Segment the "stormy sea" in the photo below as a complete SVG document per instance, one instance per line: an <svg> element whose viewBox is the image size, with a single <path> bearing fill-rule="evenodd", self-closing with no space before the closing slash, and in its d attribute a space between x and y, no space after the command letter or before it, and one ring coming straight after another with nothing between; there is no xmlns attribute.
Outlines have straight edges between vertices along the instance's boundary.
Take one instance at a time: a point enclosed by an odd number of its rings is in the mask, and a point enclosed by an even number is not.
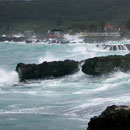
<svg viewBox="0 0 130 130"><path fill-rule="evenodd" d="M109 49L105 49L95 46L99 43L92 44L88 43L82 43L58 44L48 44L44 43L30 44L10 42L1 42L0 45L0 130L86 130L88 123L92 117L99 115L106 107L114 104L117 105L130 105L130 73L124 73L119 71L110 73L110 74L99 76L93 76L87 75L80 71L75 74L66 76L59 78L54 79L38 80L34 80L26 82L19 82L19 76L15 71L17 63L41 63L45 61L56 61L68 59L72 59L78 61L94 57L104 56L111 55L124 55L129 53L129 50L127 49L113 51ZM130 44L130 40L124 40L120 41L114 41L108 43L113 45L124 44Z"/></svg>

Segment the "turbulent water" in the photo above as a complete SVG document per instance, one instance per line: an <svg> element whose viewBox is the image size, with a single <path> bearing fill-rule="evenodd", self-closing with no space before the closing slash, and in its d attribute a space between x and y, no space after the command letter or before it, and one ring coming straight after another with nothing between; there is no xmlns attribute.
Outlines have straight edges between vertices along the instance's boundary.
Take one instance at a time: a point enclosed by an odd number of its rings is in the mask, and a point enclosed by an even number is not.
<svg viewBox="0 0 130 130"><path fill-rule="evenodd" d="M124 55L130 52L128 50L116 51L105 50L96 47L96 44L82 44L84 43L57 45L59 44L45 44L41 43L37 44L11 43L0 43L0 130L65 130L87 130L87 124L91 117L98 115L108 106L113 104L122 105L126 105L130 104L130 73L114 72L108 75L97 77L90 76L83 73L81 71L75 74L56 79L34 81L30 81L27 83L19 83L19 79L17 74L15 70L17 63L21 62L26 63L40 63L44 61L49 61L71 59L77 60L79 61L85 59L91 58L97 56L104 56L112 54ZM129 44L130 41L125 40L120 42L111 42L111 44Z"/></svg>

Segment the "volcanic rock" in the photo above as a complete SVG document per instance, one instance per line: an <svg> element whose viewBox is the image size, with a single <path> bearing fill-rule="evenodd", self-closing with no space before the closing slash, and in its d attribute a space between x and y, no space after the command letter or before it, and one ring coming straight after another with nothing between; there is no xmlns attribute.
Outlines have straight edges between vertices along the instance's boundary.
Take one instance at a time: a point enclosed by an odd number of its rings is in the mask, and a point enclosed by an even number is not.
<svg viewBox="0 0 130 130"><path fill-rule="evenodd" d="M130 106L118 106L112 105L114 106L107 107L107 109L102 113L101 114L101 115L91 118L90 123L89 121L87 130L130 130Z"/></svg>
<svg viewBox="0 0 130 130"><path fill-rule="evenodd" d="M16 42L21 42L25 40L25 38L23 37L0 37L0 42L8 41L11 42L11 41Z"/></svg>
<svg viewBox="0 0 130 130"><path fill-rule="evenodd" d="M53 78L51 77L55 78L63 76L72 74L78 71L79 71L79 66L77 61L70 60L67 60L63 61L58 61L48 62L44 62L40 64L27 64L21 63L17 64L16 70L18 73L21 81L25 80L36 79L40 79Z"/></svg>
<svg viewBox="0 0 130 130"><path fill-rule="evenodd" d="M101 48L105 50L106 49L112 51L125 50L130 50L130 44L123 44L117 45L119 44L115 45L117 44L114 45L110 44L111 45L107 44L99 44L95 46L99 47L97 48Z"/></svg>
<svg viewBox="0 0 130 130"><path fill-rule="evenodd" d="M130 71L130 54L128 54L124 56L118 55L112 55L104 57L98 57L87 59L82 67L82 71L86 74L93 75L97 75L106 74L113 71L117 71L119 70L123 72L125 72Z"/></svg>

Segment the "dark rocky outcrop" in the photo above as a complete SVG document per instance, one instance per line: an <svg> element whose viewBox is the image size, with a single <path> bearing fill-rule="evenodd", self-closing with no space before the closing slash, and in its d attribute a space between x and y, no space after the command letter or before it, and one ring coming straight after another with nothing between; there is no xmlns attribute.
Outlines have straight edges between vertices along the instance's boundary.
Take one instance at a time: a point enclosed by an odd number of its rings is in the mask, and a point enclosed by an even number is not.
<svg viewBox="0 0 130 130"><path fill-rule="evenodd" d="M16 70L18 73L21 81L25 80L34 79L40 79L51 78L51 77L55 78L67 75L72 74L78 71L79 70L79 66L77 61L70 60L67 60L63 61L58 61L48 62L44 62L40 64L29 64L19 63L16 68Z"/></svg>
<svg viewBox="0 0 130 130"><path fill-rule="evenodd" d="M0 37L0 42L8 41L11 42L11 41L16 42L21 42L25 40L25 38L23 37Z"/></svg>
<svg viewBox="0 0 130 130"><path fill-rule="evenodd" d="M118 55L114 55L103 57L97 57L89 59L87 59L82 67L82 71L87 74L92 75L98 75L105 74L110 72L119 70L123 72L125 72L130 71L130 54L128 54L124 56Z"/></svg>
<svg viewBox="0 0 130 130"><path fill-rule="evenodd" d="M117 44L113 45L115 44L111 45L113 44L100 44L96 45L98 48L102 48L102 49L106 50L106 49L111 51L124 50L130 50L130 44L123 44L117 45L119 44L115 45Z"/></svg>
<svg viewBox="0 0 130 130"><path fill-rule="evenodd" d="M130 106L117 106L113 105L113 106L108 107L101 115L93 118L91 118L90 122L88 124L88 129L86 130L130 130Z"/></svg>

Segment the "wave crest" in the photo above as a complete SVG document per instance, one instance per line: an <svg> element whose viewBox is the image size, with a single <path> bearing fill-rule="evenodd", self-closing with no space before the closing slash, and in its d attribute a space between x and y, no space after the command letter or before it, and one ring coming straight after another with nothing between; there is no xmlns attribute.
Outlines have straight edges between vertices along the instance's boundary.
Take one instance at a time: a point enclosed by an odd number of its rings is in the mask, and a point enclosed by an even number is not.
<svg viewBox="0 0 130 130"><path fill-rule="evenodd" d="M3 85L1 86L6 85L11 86L18 83L19 81L19 77L16 71L14 71L8 72L2 69L0 69L0 85Z"/></svg>

